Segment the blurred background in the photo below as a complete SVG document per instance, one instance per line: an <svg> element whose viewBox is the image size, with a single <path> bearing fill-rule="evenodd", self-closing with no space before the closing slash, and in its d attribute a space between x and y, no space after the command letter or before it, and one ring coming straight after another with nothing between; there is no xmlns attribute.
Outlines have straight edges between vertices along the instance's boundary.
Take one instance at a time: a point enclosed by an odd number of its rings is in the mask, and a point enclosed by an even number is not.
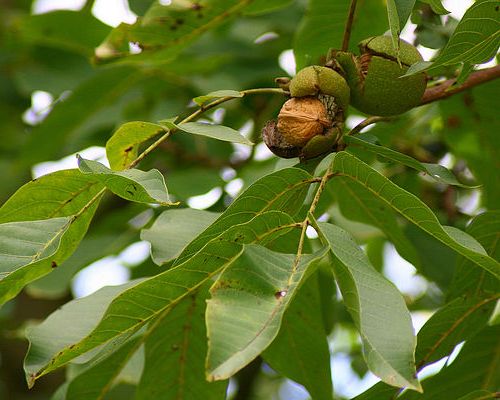
<svg viewBox="0 0 500 400"><path fill-rule="evenodd" d="M262 15L249 13L207 33L182 52L175 62L157 63L94 65L94 53L113 27L123 22L132 23L147 10L152 1L140 0L0 0L0 203L4 202L25 182L53 171L76 167L75 153L106 163L104 144L115 129L126 121L140 120L152 122L193 111L192 98L216 90L273 87L276 76L291 76L295 73L294 38L307 6L307 1L281 2L287 6ZM133 278L158 273L149 256L149 243L139 240L140 229L148 224L157 213L155 209L109 196L103 203L87 236L75 254L53 273L32 284L18 297L0 309L0 400L48 399L64 379L64 372L54 373L41 380L31 392L27 390L22 369L22 361L27 345L23 335L23 329L74 297L86 296L103 286L123 283ZM262 176L287 164L276 159L259 140L261 126L278 113L282 98L259 95L232 102L205 116L208 120L234 127L258 144L254 148L177 134L141 165L141 169L158 168L163 172L172 196L193 208L221 211L245 188ZM443 289L449 281L452 271L443 271L441 276L417 276L414 267L403 259L375 228L347 219L336 206L328 212L353 232L369 253L372 259L407 297L417 331L441 301ZM471 180L473 173L446 149L451 146L441 134L446 121L435 104L415 110L388 131L374 128L382 142L429 162L439 162ZM362 363L359 340L348 317L340 310L331 337L331 363L336 395L351 399L378 381ZM436 187L424 179L395 169L392 174L401 186L420 195L445 218L464 223L480 210L480 192ZM408 22L401 36L416 44L427 61L445 42L472 1L446 0L442 3L451 13L425 25L422 21L425 12L412 17L420 26ZM281 378L267 366L258 364L259 392L254 399L305 400L309 396L300 386ZM383 34L387 29L384 1L368 3L371 23L360 21L356 35ZM346 123L351 128L364 118L352 112ZM417 246L427 247L425 240L415 235ZM130 42L130 53L141 51ZM431 34L425 29L439 29L439 35ZM456 255L440 253L446 258ZM433 373L431 367L422 374Z"/></svg>

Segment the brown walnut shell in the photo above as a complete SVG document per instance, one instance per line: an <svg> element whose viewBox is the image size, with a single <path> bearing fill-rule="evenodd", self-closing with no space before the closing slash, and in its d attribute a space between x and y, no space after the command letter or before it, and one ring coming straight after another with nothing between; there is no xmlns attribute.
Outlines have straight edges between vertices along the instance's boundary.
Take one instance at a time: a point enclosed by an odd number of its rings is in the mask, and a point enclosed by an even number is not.
<svg viewBox="0 0 500 400"><path fill-rule="evenodd" d="M284 104L278 116L277 128L284 140L289 144L293 146L303 147L310 139L316 135L321 134L327 129L332 126L332 122L324 105L321 101L314 97L302 97L298 98L292 98Z"/></svg>
<svg viewBox="0 0 500 400"><path fill-rule="evenodd" d="M301 152L301 148L297 146L294 146L286 142L278 130L276 121L270 119L262 129L262 133L263 141L272 152L276 155L282 158L294 158L299 156Z"/></svg>

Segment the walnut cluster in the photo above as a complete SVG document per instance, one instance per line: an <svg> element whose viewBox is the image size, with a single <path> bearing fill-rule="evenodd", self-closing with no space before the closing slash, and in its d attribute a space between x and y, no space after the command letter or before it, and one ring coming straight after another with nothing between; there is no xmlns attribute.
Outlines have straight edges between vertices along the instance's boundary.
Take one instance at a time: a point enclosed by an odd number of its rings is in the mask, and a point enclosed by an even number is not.
<svg viewBox="0 0 500 400"><path fill-rule="evenodd" d="M311 158L332 151L341 133L341 126L343 122L343 110L347 107L349 100L349 89L345 81L338 73L327 67L312 66L302 69L291 81L283 82L283 78L278 83L284 90L288 89L292 97L284 103L279 113L277 122L269 121L262 130L263 140L272 152L283 158L299 157L303 159Z"/></svg>

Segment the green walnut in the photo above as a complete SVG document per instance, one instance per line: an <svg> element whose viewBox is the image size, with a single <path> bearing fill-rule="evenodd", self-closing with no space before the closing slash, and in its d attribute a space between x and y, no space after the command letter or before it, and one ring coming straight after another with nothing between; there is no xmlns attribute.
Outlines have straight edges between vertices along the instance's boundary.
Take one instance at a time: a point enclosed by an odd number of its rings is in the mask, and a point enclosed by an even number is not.
<svg viewBox="0 0 500 400"><path fill-rule="evenodd" d="M263 140L272 152L282 158L300 157L302 159L307 159L315 157L333 150L341 135L344 118L344 111L349 103L349 88L346 81L339 73L328 67L316 66L303 68L291 81L278 77L277 82L280 87L285 88L290 92L291 98L285 102L280 111L277 122L269 121L264 127L262 132Z"/></svg>
<svg viewBox="0 0 500 400"><path fill-rule="evenodd" d="M320 95L325 95L334 97L340 110L344 110L348 108L350 97L350 90L348 85L344 78L337 72L330 68L321 66L309 66L299 71L289 84L289 89L291 97L299 97L312 96L317 97Z"/></svg>
<svg viewBox="0 0 500 400"><path fill-rule="evenodd" d="M416 48L403 40L399 40L399 51L393 47L392 38L388 36L375 36L359 42L360 56L356 56L351 53L333 50L329 54L329 63L339 68L345 75L351 90L351 105L366 114L385 116L401 114L413 108L419 104L426 87L426 75L422 73L406 77L402 77L406 72L411 64L422 61L422 57Z"/></svg>

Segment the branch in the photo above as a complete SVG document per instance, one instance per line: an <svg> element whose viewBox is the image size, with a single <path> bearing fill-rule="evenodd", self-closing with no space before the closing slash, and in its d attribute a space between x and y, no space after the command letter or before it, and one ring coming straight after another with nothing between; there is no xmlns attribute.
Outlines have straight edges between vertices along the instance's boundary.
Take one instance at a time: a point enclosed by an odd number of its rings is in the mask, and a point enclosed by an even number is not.
<svg viewBox="0 0 500 400"><path fill-rule="evenodd" d="M389 121L395 118L391 117L373 116L367 118L350 130L347 134L348 135L354 135L358 133L363 129L368 126L375 123L383 121Z"/></svg>
<svg viewBox="0 0 500 400"><path fill-rule="evenodd" d="M463 84L455 87L452 86L456 82L456 78L447 80L440 84L433 87L427 88L422 98L420 105L427 104L436 101L444 99L478 85L495 79L500 77L500 64L494 67L477 71L471 74Z"/></svg>
<svg viewBox="0 0 500 400"><path fill-rule="evenodd" d="M357 3L357 0L351 0L348 17L346 22L346 26L345 26L343 39L342 46L342 51L347 51L349 47L349 43L354 17L356 7Z"/></svg>

